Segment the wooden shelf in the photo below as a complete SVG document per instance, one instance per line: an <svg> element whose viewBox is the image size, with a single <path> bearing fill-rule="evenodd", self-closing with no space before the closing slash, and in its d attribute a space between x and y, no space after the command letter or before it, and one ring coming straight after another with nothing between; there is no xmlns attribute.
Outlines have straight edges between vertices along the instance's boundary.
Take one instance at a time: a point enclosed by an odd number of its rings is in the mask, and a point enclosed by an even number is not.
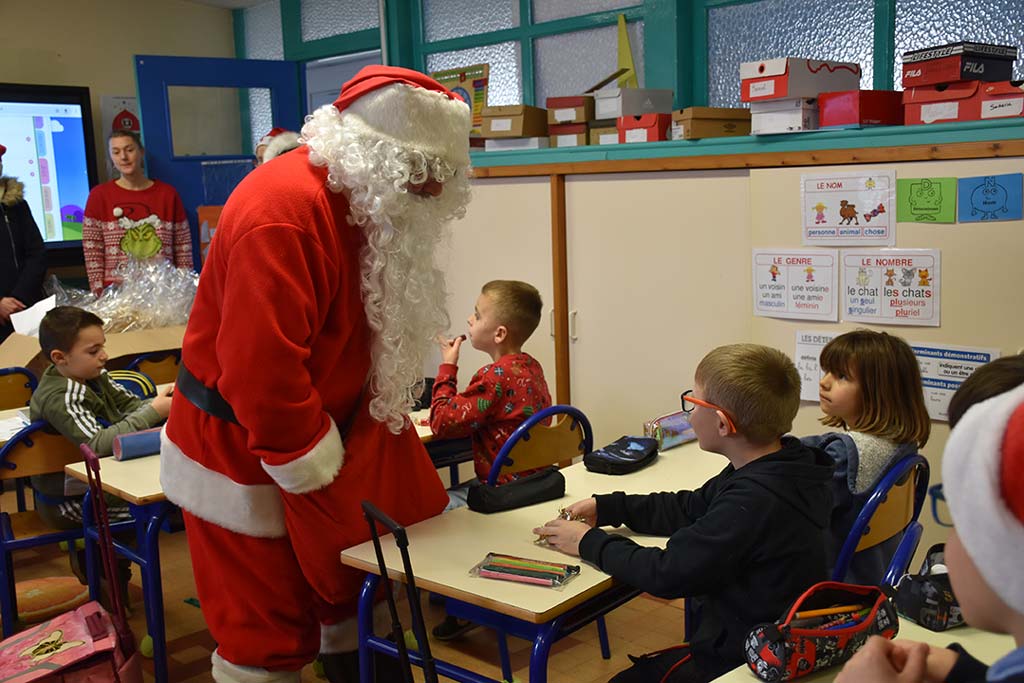
<svg viewBox="0 0 1024 683"><path fill-rule="evenodd" d="M675 141L506 152L473 152L474 177L488 178L554 175L807 166L1024 156L1024 117L999 120L847 130L818 131L785 135L755 136L688 141Z"/></svg>

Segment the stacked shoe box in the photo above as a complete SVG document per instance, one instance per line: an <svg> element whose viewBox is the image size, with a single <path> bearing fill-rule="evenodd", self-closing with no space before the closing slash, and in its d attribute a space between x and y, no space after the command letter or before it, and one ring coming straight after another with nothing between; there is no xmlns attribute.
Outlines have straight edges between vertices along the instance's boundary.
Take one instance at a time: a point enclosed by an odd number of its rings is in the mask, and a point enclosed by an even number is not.
<svg viewBox="0 0 1024 683"><path fill-rule="evenodd" d="M788 57L758 61L742 63L740 68L741 86L741 101L750 103L751 119L751 134L758 135L804 131L818 129L818 115L817 98L820 93L828 91L854 90L859 88L861 73L859 64Z"/></svg>

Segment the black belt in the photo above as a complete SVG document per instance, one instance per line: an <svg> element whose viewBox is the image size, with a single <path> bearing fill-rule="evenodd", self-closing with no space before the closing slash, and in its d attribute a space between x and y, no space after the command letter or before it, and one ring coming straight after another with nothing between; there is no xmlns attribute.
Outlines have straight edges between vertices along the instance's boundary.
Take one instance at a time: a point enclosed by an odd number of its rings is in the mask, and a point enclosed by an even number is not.
<svg viewBox="0 0 1024 683"><path fill-rule="evenodd" d="M216 389L208 387L198 380L186 367L182 361L180 365L175 390L183 394L187 400L199 409L215 417L238 425L239 423L231 407Z"/></svg>

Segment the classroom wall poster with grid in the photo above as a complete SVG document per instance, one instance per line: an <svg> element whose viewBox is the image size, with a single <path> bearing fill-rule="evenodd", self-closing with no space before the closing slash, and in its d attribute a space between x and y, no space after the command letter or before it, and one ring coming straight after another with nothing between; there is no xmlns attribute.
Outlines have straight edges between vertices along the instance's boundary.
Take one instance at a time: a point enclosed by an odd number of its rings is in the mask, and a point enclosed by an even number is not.
<svg viewBox="0 0 1024 683"><path fill-rule="evenodd" d="M465 67L435 72L431 74L433 78L453 92L459 95L471 107L472 115L472 122L471 137L477 137L481 136L482 116L482 110L487 104L487 95L489 76L489 64L478 64Z"/></svg>

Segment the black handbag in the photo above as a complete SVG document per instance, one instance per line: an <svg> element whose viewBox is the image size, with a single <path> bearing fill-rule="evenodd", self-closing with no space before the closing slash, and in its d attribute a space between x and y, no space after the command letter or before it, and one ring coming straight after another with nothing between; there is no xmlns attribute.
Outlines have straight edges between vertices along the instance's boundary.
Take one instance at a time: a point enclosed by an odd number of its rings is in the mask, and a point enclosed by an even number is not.
<svg viewBox="0 0 1024 683"><path fill-rule="evenodd" d="M587 470L594 472L615 475L627 474L646 467L656 459L658 454L658 439L647 437L623 436L614 442L600 449L584 455L583 461Z"/></svg>
<svg viewBox="0 0 1024 683"><path fill-rule="evenodd" d="M964 624L964 618L950 582L948 571L944 570L944 544L936 544L929 549L918 574L907 574L902 577L896 587L894 601L898 612L908 619L932 631L944 631ZM932 569L941 564L937 572Z"/></svg>
<svg viewBox="0 0 1024 683"><path fill-rule="evenodd" d="M493 486L478 482L471 485L468 491L467 500L469 508L477 512L491 513L514 509L560 498L565 495L565 478L557 468L553 466L501 485Z"/></svg>

